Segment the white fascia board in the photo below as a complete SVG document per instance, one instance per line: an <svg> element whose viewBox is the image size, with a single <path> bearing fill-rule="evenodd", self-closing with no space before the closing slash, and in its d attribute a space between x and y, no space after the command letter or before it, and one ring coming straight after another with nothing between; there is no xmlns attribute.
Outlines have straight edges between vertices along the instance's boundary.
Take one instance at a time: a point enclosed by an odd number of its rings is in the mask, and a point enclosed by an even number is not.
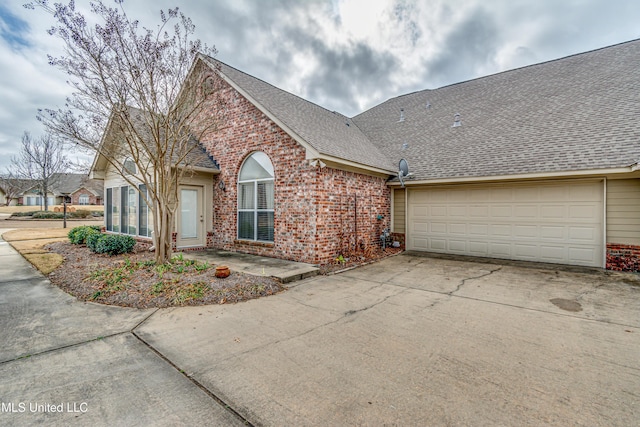
<svg viewBox="0 0 640 427"><path fill-rule="evenodd" d="M384 175L395 175L398 173L393 171L379 168L373 167L355 162L350 161L332 156L327 155L323 154L319 154L315 157L311 158L307 157L309 160L313 160L317 159L322 160L326 162L332 163L339 164L352 168L358 169L372 173Z"/></svg>
<svg viewBox="0 0 640 427"><path fill-rule="evenodd" d="M633 169L630 165L629 167L602 169L575 171L547 172L520 174L474 177L457 177L436 179L424 180L410 180L405 179L405 187L412 186L423 185L457 183L472 183L496 181L508 181L525 180L546 179L579 177L600 176L619 174L626 174L631 173L640 168ZM394 186L400 186L400 182L391 182L387 185Z"/></svg>

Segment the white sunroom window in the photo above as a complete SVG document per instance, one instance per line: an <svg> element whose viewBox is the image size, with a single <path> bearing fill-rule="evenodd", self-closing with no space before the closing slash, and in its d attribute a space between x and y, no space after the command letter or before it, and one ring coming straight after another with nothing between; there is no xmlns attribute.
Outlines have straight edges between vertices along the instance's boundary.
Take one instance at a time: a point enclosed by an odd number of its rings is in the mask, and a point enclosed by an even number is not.
<svg viewBox="0 0 640 427"><path fill-rule="evenodd" d="M268 156L262 152L255 152L246 159L241 168L238 181L238 239L273 242L274 238L274 168Z"/></svg>

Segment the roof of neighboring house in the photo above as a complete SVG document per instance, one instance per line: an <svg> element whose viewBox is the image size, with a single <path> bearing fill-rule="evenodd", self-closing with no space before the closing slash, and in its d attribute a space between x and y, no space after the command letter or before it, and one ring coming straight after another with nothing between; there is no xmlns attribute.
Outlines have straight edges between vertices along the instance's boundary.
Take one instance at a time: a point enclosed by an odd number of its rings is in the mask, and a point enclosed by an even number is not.
<svg viewBox="0 0 640 427"><path fill-rule="evenodd" d="M97 196L102 196L104 185L103 181L92 179L86 174L61 173L54 175L52 183L53 192L57 194L72 194L83 188Z"/></svg>
<svg viewBox="0 0 640 427"><path fill-rule="evenodd" d="M395 170L395 166L350 119L339 113L330 111L317 105L209 57L205 57L214 65L218 64L220 72L259 108L274 120L279 125L283 125L302 141L311 146L317 153L334 158L345 160L358 164L390 171Z"/></svg>
<svg viewBox="0 0 640 427"><path fill-rule="evenodd" d="M8 178L4 178L0 180L0 190L6 192L5 186L5 182L11 186L19 189L19 194L27 190L33 186L33 181L28 179Z"/></svg>
<svg viewBox="0 0 640 427"><path fill-rule="evenodd" d="M71 194L83 188L97 196L101 196L103 193L103 181L92 179L86 174L64 173L54 173L49 180L49 193L58 196L65 194ZM35 188L38 184L37 180L24 179L20 180L23 184L21 194L26 193Z"/></svg>
<svg viewBox="0 0 640 427"><path fill-rule="evenodd" d="M357 116L353 120L374 143L392 159L406 158L417 179L494 176L543 172L575 171L625 167L640 161L640 61L640 40L618 45L435 89L417 92L391 99ZM455 113L460 113L461 126L452 128ZM400 109L404 109L405 120L399 123Z"/></svg>

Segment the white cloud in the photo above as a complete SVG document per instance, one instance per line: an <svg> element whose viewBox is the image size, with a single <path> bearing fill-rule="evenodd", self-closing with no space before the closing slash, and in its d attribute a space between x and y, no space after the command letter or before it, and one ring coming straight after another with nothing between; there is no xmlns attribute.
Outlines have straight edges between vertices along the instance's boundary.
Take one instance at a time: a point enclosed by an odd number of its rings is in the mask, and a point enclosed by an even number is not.
<svg viewBox="0 0 640 427"><path fill-rule="evenodd" d="M139 18L145 26L154 27L159 21L159 11L180 4L180 10L193 19L198 37L208 44L215 44L219 51L218 58L246 72L333 110L352 116L389 98L413 91L430 88L626 41L640 37L640 2L584 0L522 2L510 0L459 0L455 2L443 0L274 0L267 2L193 0L185 3L169 0L127 1L123 5L131 17ZM8 162L9 154L17 148L23 130L38 132L40 125L35 119L37 108L59 106L70 92L63 76L47 64L46 53L58 55L63 51L57 39L48 35L45 30L52 25L52 18L43 12L24 10L19 2L4 6L18 17L29 23L30 31L26 36L30 46L19 49L0 39L0 66L3 70L0 82L0 171ZM77 7L86 12L89 0L77 0Z"/></svg>

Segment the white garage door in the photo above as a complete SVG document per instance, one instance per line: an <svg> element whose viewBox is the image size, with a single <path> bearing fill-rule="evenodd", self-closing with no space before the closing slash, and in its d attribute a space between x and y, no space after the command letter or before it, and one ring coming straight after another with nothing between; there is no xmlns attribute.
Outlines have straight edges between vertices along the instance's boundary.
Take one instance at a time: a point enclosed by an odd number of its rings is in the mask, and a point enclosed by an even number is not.
<svg viewBox="0 0 640 427"><path fill-rule="evenodd" d="M501 185L447 186L408 190L408 249L487 257L603 267L603 181L565 181L560 183L506 184Z"/></svg>

